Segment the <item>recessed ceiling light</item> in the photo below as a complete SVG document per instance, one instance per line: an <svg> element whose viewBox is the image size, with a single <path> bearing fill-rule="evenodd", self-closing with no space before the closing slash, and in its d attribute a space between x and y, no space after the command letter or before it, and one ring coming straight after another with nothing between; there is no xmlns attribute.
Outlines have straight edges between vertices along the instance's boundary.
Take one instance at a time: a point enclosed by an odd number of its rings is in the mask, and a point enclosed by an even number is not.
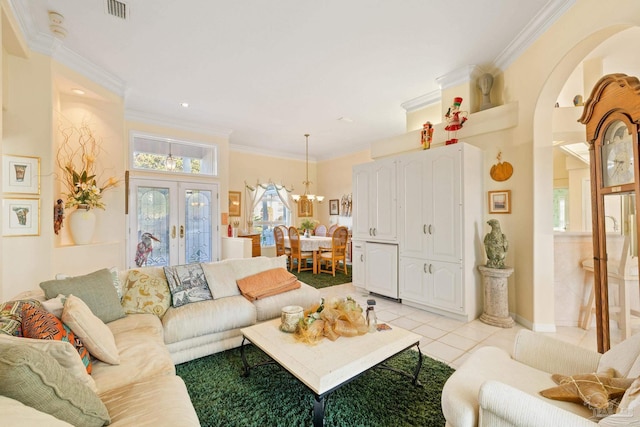
<svg viewBox="0 0 640 427"><path fill-rule="evenodd" d="M182 102L181 101L180 106L184 108L188 108L189 107L189 103L187 102Z"/></svg>
<svg viewBox="0 0 640 427"><path fill-rule="evenodd" d="M336 120L345 122L349 123L352 123L353 121L353 119L346 117L341 117Z"/></svg>
<svg viewBox="0 0 640 427"><path fill-rule="evenodd" d="M78 95L84 95L85 93L85 91L81 89L75 88L73 88L72 87L71 92Z"/></svg>

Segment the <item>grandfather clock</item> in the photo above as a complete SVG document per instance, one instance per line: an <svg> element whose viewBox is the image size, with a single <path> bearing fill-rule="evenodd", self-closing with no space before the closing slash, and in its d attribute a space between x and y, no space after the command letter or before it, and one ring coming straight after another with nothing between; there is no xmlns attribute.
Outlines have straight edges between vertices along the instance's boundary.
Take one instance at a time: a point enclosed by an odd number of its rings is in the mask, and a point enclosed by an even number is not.
<svg viewBox="0 0 640 427"><path fill-rule="evenodd" d="M610 349L609 310L609 298L608 294L610 275L609 271L614 265L614 259L631 255L637 256L638 231L640 227L640 220L638 216L640 183L638 137L640 118L640 81L636 78L621 74L611 74L605 76L598 81L584 107L583 114L578 121L586 125L586 134L590 149L590 167L592 211L594 268L594 286L597 329L598 351L602 353ZM625 286L624 280L620 280L620 286ZM625 271L616 272L623 277Z"/></svg>

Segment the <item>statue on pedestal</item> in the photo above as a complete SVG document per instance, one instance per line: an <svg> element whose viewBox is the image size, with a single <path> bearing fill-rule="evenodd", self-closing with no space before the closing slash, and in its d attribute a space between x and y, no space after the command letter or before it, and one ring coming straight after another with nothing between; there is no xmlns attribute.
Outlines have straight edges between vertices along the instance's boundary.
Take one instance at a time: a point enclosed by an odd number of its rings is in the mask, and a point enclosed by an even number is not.
<svg viewBox="0 0 640 427"><path fill-rule="evenodd" d="M504 263L508 248L508 241L505 235L502 233L499 221L495 219L491 219L486 223L492 227L490 232L485 235L484 242L487 258L486 267L491 268L504 269L505 265Z"/></svg>

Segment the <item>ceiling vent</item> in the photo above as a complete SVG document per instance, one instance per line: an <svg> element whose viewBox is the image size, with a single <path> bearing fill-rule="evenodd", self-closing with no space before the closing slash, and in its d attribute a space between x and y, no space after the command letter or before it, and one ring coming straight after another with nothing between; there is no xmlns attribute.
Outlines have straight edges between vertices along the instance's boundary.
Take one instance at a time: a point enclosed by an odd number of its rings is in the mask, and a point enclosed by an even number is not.
<svg viewBox="0 0 640 427"><path fill-rule="evenodd" d="M106 10L109 15L126 20L128 15L128 7L126 3L116 0L106 0Z"/></svg>

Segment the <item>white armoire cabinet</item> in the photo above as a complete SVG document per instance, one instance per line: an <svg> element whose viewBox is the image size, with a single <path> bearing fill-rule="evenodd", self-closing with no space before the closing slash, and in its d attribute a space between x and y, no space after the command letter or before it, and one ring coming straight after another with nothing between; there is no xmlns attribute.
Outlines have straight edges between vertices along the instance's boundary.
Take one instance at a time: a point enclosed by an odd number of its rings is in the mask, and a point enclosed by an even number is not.
<svg viewBox="0 0 640 427"><path fill-rule="evenodd" d="M479 148L463 143L459 143L401 156L397 160L399 190L398 204L399 280L399 296L404 303L426 307L444 314L452 314L465 320L471 320L480 314L482 303L481 282L476 267L483 259L482 239L480 235L484 229L483 220L484 195L482 189L482 176L483 154Z"/></svg>
<svg viewBox="0 0 640 427"><path fill-rule="evenodd" d="M352 235L353 240L361 240L385 242L395 242L397 238L397 175L395 159L390 158L360 165L354 166L353 171L353 230Z"/></svg>
<svg viewBox="0 0 640 427"><path fill-rule="evenodd" d="M482 305L481 281L476 266L484 260L482 243L484 200L482 185L483 152L476 147L462 143L394 156L380 161L354 167L354 244L361 244L365 256L358 268L364 271L364 283L355 285L376 293L401 299L403 303L467 321L475 318L481 313ZM380 233L369 233L372 227L371 214L359 216L357 203L362 202L369 211L376 204L371 199L376 193L372 188L372 175L378 174L381 182L384 168L388 170L386 179L395 186L395 190L387 187L383 192L394 201L389 205L394 212L385 214L393 223L383 229L395 230L395 239L379 240ZM371 254L369 248L370 243L386 243L397 251L397 259L392 252ZM390 179L388 169L395 170L394 179ZM361 190L367 195L360 201ZM397 273L397 282L390 278ZM397 283L397 293L392 288Z"/></svg>

